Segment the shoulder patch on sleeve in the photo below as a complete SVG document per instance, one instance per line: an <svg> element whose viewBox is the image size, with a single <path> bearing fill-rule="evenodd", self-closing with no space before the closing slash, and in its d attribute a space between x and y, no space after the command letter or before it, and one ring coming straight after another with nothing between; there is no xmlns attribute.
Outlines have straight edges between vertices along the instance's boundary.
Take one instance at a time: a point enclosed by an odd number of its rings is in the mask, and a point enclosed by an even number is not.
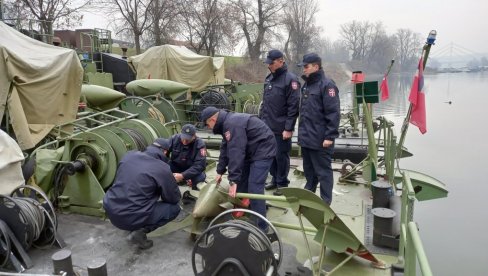
<svg viewBox="0 0 488 276"><path fill-rule="evenodd" d="M205 157L207 154L206 148L201 148L200 151L200 155L203 157Z"/></svg>
<svg viewBox="0 0 488 276"><path fill-rule="evenodd" d="M226 131L224 134L226 140L229 141L230 141L231 137L231 135L230 131Z"/></svg>
<svg viewBox="0 0 488 276"><path fill-rule="evenodd" d="M328 91L329 96L331 97L335 97L336 96L336 92L334 88L329 88Z"/></svg>

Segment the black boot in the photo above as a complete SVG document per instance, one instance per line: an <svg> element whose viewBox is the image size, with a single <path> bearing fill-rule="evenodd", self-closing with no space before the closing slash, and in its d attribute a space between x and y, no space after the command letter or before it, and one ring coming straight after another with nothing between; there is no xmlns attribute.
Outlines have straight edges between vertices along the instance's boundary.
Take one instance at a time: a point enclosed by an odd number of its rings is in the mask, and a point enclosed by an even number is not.
<svg viewBox="0 0 488 276"><path fill-rule="evenodd" d="M151 248L153 245L153 241L147 239L147 236L143 229L142 229L131 232L129 235L129 239L132 243L137 245L139 248L144 250L145 249Z"/></svg>
<svg viewBox="0 0 488 276"><path fill-rule="evenodd" d="M265 186L265 190L271 190L277 188L277 185L274 183L266 183Z"/></svg>

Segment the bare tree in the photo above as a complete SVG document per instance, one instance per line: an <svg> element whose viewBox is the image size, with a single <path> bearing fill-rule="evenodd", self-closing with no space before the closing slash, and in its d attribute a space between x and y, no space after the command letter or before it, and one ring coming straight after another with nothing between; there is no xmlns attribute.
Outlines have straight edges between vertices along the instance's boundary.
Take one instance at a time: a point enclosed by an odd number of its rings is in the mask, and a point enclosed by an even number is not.
<svg viewBox="0 0 488 276"><path fill-rule="evenodd" d="M386 33L383 23L377 22L371 25L371 32L368 38L367 37L369 47L368 47L365 59L365 66L370 70L376 72L384 72L386 68L390 65L392 59L395 59L397 49L397 45L394 36L390 37Z"/></svg>
<svg viewBox="0 0 488 276"><path fill-rule="evenodd" d="M352 61L359 61L364 60L365 56L368 51L370 46L370 42L369 37L371 34L372 28L372 24L368 22L361 22L354 20L352 22L341 25L340 33L342 40L344 44L348 50L352 51Z"/></svg>
<svg viewBox="0 0 488 276"><path fill-rule="evenodd" d="M5 22L9 24L16 25L19 29L27 26L27 20L30 15L29 11L24 7L22 3L16 0L4 0L2 8L2 17L1 19Z"/></svg>
<svg viewBox="0 0 488 276"><path fill-rule="evenodd" d="M286 4L286 0L230 0L233 5L237 10L236 15L236 21L242 30L247 46L249 56L252 61L258 61L260 57L263 44L274 34L273 29L281 24L281 22L279 18Z"/></svg>
<svg viewBox="0 0 488 276"><path fill-rule="evenodd" d="M421 43L420 34L416 33L409 29L398 29L395 35L398 45L397 58L400 68L400 70L404 70L409 69L416 63L416 59L418 59L419 51L421 47Z"/></svg>
<svg viewBox="0 0 488 276"><path fill-rule="evenodd" d="M150 42L147 44L156 45L161 45L169 42L172 37L178 32L178 23L175 19L181 12L183 5L180 1L174 0L153 0L152 8L150 10L150 16L152 20L152 28L151 28L147 38Z"/></svg>
<svg viewBox="0 0 488 276"><path fill-rule="evenodd" d="M137 55L141 53L141 37L147 29L151 27L152 20L151 19L150 12L153 7L153 0L99 0L97 5L106 12L113 15L119 23L117 28L119 33L130 33L133 37Z"/></svg>
<svg viewBox="0 0 488 276"><path fill-rule="evenodd" d="M18 2L23 8L27 10L30 16L34 17L38 22L44 34L53 34L53 26L64 26L71 27L78 24L81 21L82 17L81 11L89 5L89 0L74 1L72 0L19 0Z"/></svg>
<svg viewBox="0 0 488 276"><path fill-rule="evenodd" d="M185 0L185 8L181 14L182 18L184 31L182 35L187 40L189 47L199 54L214 56L217 49L233 43L234 38L234 25L229 15L230 11L230 6L221 0Z"/></svg>
<svg viewBox="0 0 488 276"><path fill-rule="evenodd" d="M289 59L293 62L299 61L302 55L310 51L313 44L313 40L319 37L320 28L315 25L315 16L318 11L318 5L317 0L290 0L284 12L285 14L284 24L288 32L288 36L285 45L284 50Z"/></svg>

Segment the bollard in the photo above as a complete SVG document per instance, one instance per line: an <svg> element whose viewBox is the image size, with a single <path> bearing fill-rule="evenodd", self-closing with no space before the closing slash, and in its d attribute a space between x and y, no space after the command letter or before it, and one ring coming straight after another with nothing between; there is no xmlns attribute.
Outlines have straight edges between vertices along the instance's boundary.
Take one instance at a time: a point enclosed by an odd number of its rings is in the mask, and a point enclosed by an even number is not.
<svg viewBox="0 0 488 276"><path fill-rule="evenodd" d="M383 208L379 207L372 210L372 214L374 215L373 242L373 245L387 247L395 249L398 249L399 240L393 234L393 220L396 215L396 212L392 210L387 208Z"/></svg>
<svg viewBox="0 0 488 276"><path fill-rule="evenodd" d="M106 260L102 258L98 258L89 262L87 267L88 275L89 276L105 276L109 275L107 273Z"/></svg>
<svg viewBox="0 0 488 276"><path fill-rule="evenodd" d="M389 208L389 200L392 195L392 188L390 183L384 180L376 180L378 181L373 181L371 185L372 187L373 203L372 208L382 207L383 208Z"/></svg>
<svg viewBox="0 0 488 276"><path fill-rule="evenodd" d="M71 256L71 251L67 249L62 249L53 254L52 257L54 272L54 274L61 274L65 273L66 276L76 276L76 275L73 270L73 268Z"/></svg>

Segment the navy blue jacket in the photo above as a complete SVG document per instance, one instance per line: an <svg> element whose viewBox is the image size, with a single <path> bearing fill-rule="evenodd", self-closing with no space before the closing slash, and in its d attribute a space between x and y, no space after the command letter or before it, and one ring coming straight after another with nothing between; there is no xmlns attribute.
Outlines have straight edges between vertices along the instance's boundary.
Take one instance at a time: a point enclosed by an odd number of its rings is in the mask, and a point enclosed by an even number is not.
<svg viewBox="0 0 488 276"><path fill-rule="evenodd" d="M168 150L171 153L170 158L170 167L175 168L180 172L181 172L185 180L192 179L200 174L205 171L206 165L206 149L205 144L202 139L197 137L191 144L185 145L181 142L180 134L175 134L170 139L170 146Z"/></svg>
<svg viewBox="0 0 488 276"><path fill-rule="evenodd" d="M229 177L229 181L237 183L241 181L242 170L244 166L245 161L257 161L275 157L277 150L276 141L273 133L266 124L257 117L249 114L239 113L231 113L220 110L217 121L213 129L214 134L219 134L223 137L220 149L220 154L217 169L217 174L224 174L228 167Z"/></svg>
<svg viewBox="0 0 488 276"><path fill-rule="evenodd" d="M181 197L180 191L171 171L166 158L160 149L155 147L150 146L143 152L135 151L131 151L126 154L119 163L115 179L113 184L106 193L103 200L103 206L109 219L110 219L113 225L121 229L131 231L139 229L145 226L153 211L155 203L160 199L165 202L173 204L177 204Z"/></svg>
<svg viewBox="0 0 488 276"><path fill-rule="evenodd" d="M290 131L294 131L296 120L297 120L300 94L300 84L296 75L288 71L286 64L284 66L278 69L273 73L269 74L266 78L264 86L263 99L259 115L260 119L268 125L275 135L281 135L284 130Z"/></svg>
<svg viewBox="0 0 488 276"><path fill-rule="evenodd" d="M314 73L310 74L308 78L303 76L305 82L302 88L301 94L299 127L298 134L298 142L300 146L312 149L322 149L323 140L329 140L334 141L339 135L338 130L340 119L340 106L339 91L333 80L327 78L321 68L320 70Z"/></svg>

